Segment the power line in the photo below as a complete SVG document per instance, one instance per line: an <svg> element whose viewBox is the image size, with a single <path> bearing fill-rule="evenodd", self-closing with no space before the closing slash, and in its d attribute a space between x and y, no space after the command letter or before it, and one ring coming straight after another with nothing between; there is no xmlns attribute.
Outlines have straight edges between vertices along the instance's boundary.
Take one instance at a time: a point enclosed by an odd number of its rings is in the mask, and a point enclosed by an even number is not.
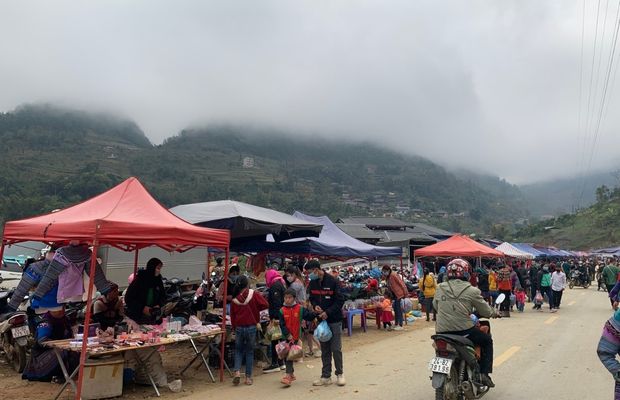
<svg viewBox="0 0 620 400"><path fill-rule="evenodd" d="M581 39L580 62L579 74L580 78L579 85L578 110L578 133L582 132L581 131L582 120L583 90L583 76L584 54L585 19L586 2L587 1L583 0L582 5L582 20ZM580 160L577 169L581 173L585 157L585 151L582 151ZM584 131L583 139L582 150L585 148L586 140L586 136ZM577 191L574 192L573 202L576 203L577 197ZM580 137L577 144L579 146ZM581 175L579 180L583 179Z"/></svg>
<svg viewBox="0 0 620 400"><path fill-rule="evenodd" d="M590 168L596 148L597 143L599 135L601 123L602 121L605 108L605 103L609 86L609 83L613 67L614 59L616 52L617 43L618 37L620 30L620 0L619 0L616 17L615 31L611 53L610 53L607 71L601 102L601 106L595 131L592 149L588 165L588 169Z"/></svg>
<svg viewBox="0 0 620 400"><path fill-rule="evenodd" d="M595 110L594 111L598 116L596 123L594 127L592 144L586 169L586 173L583 180L579 203L581 203L585 190L585 184L587 173L589 173L596 150L601 125L607 106L606 102L610 79L614 64L618 37L620 30L620 0L619 0L616 13L614 33L609 57L608 61L607 70L602 91L600 107L597 114Z"/></svg>
<svg viewBox="0 0 620 400"><path fill-rule="evenodd" d="M598 0L597 5L596 14L595 33L590 72L590 80L588 93L588 97L584 135L584 141L582 151L581 188L578 201L577 202L577 207L581 207L582 202L585 191L586 175L585 161L587 156L587 150L588 136L590 121L590 111L592 92L594 73L594 65L596 57L597 42L598 36L598 28L600 9L600 0Z"/></svg>
<svg viewBox="0 0 620 400"><path fill-rule="evenodd" d="M598 0L596 19L595 28L595 33L593 50L592 57L590 79L588 99L586 117L586 136L588 131L590 119L590 109L592 93L593 82L594 74L594 68L596 53L598 37L599 11L600 13L600 0Z"/></svg>

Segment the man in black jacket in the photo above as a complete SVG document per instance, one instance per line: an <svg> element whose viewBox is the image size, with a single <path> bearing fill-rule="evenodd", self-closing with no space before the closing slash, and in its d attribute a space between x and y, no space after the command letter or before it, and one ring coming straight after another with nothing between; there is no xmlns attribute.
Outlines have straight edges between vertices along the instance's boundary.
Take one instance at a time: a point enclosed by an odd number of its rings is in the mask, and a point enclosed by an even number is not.
<svg viewBox="0 0 620 400"><path fill-rule="evenodd" d="M534 301L535 296L537 290L540 290L539 283L539 279L538 275L539 269L539 265L536 263L531 266L529 270L530 284L530 292L531 290L530 297L531 301Z"/></svg>
<svg viewBox="0 0 620 400"><path fill-rule="evenodd" d="M344 299L340 292L338 280L334 277L322 269L320 263L316 260L311 260L306 264L305 269L309 274L310 283L308 293L310 302L315 312L317 313L319 320L326 320L333 334L332 338L326 342L321 342L322 362L322 371L321 378L313 383L314 386L326 386L331 384L332 362L332 355L335 365L336 383L340 386L344 386L346 382L343 374L343 363L341 338L342 332L342 322L343 318L342 309L344 303Z"/></svg>

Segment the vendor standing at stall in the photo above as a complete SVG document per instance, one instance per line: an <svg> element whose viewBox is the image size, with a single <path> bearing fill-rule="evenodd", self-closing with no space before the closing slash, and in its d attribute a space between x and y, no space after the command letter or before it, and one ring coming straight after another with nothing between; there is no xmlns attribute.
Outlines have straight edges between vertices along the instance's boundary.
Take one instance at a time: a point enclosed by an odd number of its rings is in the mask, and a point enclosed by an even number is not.
<svg viewBox="0 0 620 400"><path fill-rule="evenodd" d="M126 315L138 324L156 324L161 322L161 309L165 302L165 291L161 274L161 270L163 265L162 261L157 258L152 258L147 262L146 269L140 270L130 285L125 296Z"/></svg>
<svg viewBox="0 0 620 400"><path fill-rule="evenodd" d="M227 304L230 304L233 298L238 293L234 293L231 289L236 283L237 279L240 275L240 267L236 264L232 264L229 269L228 280L226 281L222 281L217 291L216 296L216 301L222 304L224 295L224 290L226 290L227 296Z"/></svg>
<svg viewBox="0 0 620 400"><path fill-rule="evenodd" d="M139 271L127 290L125 297L125 314L137 324L151 325L161 323L161 309L165 303L165 291L161 274L163 263L157 258L151 258L147 263L145 269ZM130 362L137 357L143 360L136 365L135 382L139 384L150 384L151 380L156 385L160 387L168 385L167 375L163 366L163 362L160 352L156 352L149 358L145 360L149 353L149 349L139 349L126 354L126 361ZM133 329L138 328L134 325Z"/></svg>

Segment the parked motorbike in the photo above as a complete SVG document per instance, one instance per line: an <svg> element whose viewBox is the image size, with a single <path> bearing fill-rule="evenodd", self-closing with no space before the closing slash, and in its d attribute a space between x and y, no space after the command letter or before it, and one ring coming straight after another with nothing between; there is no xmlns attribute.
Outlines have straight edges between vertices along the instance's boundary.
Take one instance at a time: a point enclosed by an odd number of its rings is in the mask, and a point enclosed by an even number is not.
<svg viewBox="0 0 620 400"><path fill-rule="evenodd" d="M573 270L570 277L569 282L569 288L572 289L576 286L582 287L586 289L590 286L591 282L590 277L587 273L583 273L578 270Z"/></svg>
<svg viewBox="0 0 620 400"><path fill-rule="evenodd" d="M467 338L459 335L441 334L432 335L435 357L429 361L429 368L432 373L431 379L435 394L435 400L471 400L481 398L490 390L490 386L486 386L481 383L478 362L480 358L480 348L476 346ZM490 321L479 320L479 329L490 334ZM496 305L502 304L506 296L501 293L496 301Z"/></svg>
<svg viewBox="0 0 620 400"><path fill-rule="evenodd" d="M30 329L26 312L22 311L11 312L3 315L3 320L0 324L0 337L1 347L4 352L7 359L15 371L21 373L26 366L28 350L28 345L30 333ZM0 310L5 311L9 299L12 292L0 292Z"/></svg>
<svg viewBox="0 0 620 400"><path fill-rule="evenodd" d="M24 311L17 311L3 315L4 321L0 322L0 339L2 343L2 349L7 359L15 371L22 372L26 366L28 351L28 338L30 335L30 328L28 325L28 317ZM10 297L10 292L0 292L0 305L0 309L5 309L7 302Z"/></svg>
<svg viewBox="0 0 620 400"><path fill-rule="evenodd" d="M166 297L166 302L162 308L162 316L183 317L187 322L192 314L192 307L195 291L182 291L182 287L184 283L184 280L177 278L173 278L169 279L164 279L164 285Z"/></svg>

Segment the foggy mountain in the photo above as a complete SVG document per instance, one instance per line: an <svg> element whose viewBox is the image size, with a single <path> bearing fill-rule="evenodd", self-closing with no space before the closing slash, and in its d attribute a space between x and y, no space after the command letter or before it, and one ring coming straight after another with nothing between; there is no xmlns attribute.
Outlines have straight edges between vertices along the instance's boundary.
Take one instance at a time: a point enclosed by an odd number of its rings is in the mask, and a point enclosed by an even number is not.
<svg viewBox="0 0 620 400"><path fill-rule="evenodd" d="M294 136L280 131L226 125L187 129L156 146L151 145L146 136L133 121L104 114L82 112L45 105L21 106L12 113L0 114L0 138L2 146L0 189L0 219L7 220L45 212L72 204L102 191L131 175L139 177L162 203L169 206L185 203L229 198L290 212L297 210L334 217L353 215L394 215L401 218L430 221L451 230L484 231L495 223L508 223L528 215L517 188L497 178L461 177L422 157L406 155L368 143Z"/></svg>

